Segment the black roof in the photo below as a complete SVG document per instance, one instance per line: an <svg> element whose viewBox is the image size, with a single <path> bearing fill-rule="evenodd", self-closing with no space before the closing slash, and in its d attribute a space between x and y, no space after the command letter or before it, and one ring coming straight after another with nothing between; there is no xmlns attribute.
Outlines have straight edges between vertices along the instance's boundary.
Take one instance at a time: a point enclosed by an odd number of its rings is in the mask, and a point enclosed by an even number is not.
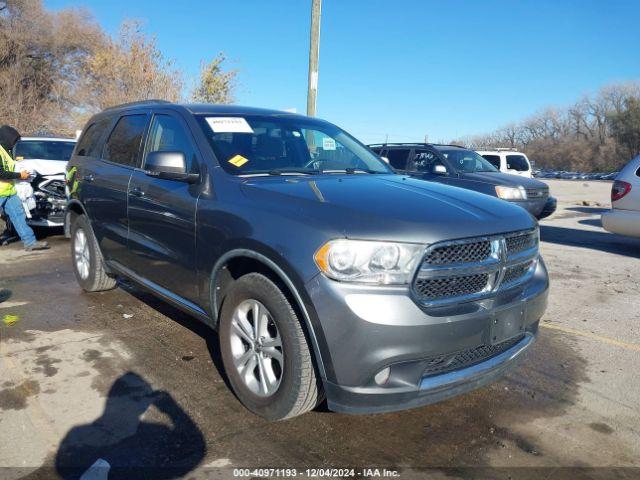
<svg viewBox="0 0 640 480"><path fill-rule="evenodd" d="M271 109L224 104L182 104L174 103L163 100L150 99L113 106L105 109L104 112L109 112L121 110L140 108L159 107L175 107L184 109L193 114L215 114L248 115L281 116L304 117L304 115Z"/></svg>
<svg viewBox="0 0 640 480"><path fill-rule="evenodd" d="M227 114L250 115L263 115L268 116L272 115L279 116L304 116L295 113L263 108L223 104L179 104L178 106L182 107L195 114Z"/></svg>

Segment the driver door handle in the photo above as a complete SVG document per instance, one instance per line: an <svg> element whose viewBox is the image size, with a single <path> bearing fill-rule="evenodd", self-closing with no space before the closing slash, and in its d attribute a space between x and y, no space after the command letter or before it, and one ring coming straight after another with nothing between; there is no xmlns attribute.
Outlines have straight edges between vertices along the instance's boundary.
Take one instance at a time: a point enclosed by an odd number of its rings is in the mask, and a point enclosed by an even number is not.
<svg viewBox="0 0 640 480"><path fill-rule="evenodd" d="M145 195L143 190L139 187L134 187L130 192L131 195L138 197L142 197Z"/></svg>
<svg viewBox="0 0 640 480"><path fill-rule="evenodd" d="M95 179L94 175L90 174L83 176L83 180L87 182L93 182Z"/></svg>

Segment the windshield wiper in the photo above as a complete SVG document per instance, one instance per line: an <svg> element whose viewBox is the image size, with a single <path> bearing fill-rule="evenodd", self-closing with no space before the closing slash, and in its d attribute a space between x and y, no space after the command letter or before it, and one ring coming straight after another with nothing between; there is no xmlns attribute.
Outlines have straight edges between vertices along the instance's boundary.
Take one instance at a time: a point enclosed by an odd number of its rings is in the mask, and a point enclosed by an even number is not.
<svg viewBox="0 0 640 480"><path fill-rule="evenodd" d="M274 169L267 172L270 175L315 175L319 173L317 170L300 169L283 168L279 169Z"/></svg>
<svg viewBox="0 0 640 480"><path fill-rule="evenodd" d="M388 173L386 172L382 172L368 169L354 168L348 167L350 168L340 169L320 170L320 173L339 173L354 174L358 173L377 174Z"/></svg>

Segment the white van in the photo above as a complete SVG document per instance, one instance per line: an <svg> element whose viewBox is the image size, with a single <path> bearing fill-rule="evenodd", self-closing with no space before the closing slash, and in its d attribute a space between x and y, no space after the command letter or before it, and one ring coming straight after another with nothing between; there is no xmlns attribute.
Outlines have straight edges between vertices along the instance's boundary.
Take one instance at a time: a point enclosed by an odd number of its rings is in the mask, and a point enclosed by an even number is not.
<svg viewBox="0 0 640 480"><path fill-rule="evenodd" d="M530 161L525 154L508 148L496 148L498 149L482 150L477 150L478 155L479 154L502 172L506 173L515 174L530 178L532 177L532 169Z"/></svg>

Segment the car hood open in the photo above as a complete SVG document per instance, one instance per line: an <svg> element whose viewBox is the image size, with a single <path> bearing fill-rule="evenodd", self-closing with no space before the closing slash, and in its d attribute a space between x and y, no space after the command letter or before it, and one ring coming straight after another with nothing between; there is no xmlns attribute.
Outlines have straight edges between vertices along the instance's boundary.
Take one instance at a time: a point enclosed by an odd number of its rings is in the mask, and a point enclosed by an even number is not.
<svg viewBox="0 0 640 480"><path fill-rule="evenodd" d="M17 161L15 169L17 171L25 170L30 171L35 171L45 176L56 175L64 175L67 163L67 161L32 159L23 160Z"/></svg>
<svg viewBox="0 0 640 480"><path fill-rule="evenodd" d="M256 207L298 216L301 221L318 222L329 231L333 230L348 238L390 240L423 243L432 243L437 241L494 234L531 228L536 225L536 221L522 208L492 197L472 191L398 175L373 175L363 174L339 175L335 174L299 177L262 177L247 179L242 186L244 193L255 203Z"/></svg>

